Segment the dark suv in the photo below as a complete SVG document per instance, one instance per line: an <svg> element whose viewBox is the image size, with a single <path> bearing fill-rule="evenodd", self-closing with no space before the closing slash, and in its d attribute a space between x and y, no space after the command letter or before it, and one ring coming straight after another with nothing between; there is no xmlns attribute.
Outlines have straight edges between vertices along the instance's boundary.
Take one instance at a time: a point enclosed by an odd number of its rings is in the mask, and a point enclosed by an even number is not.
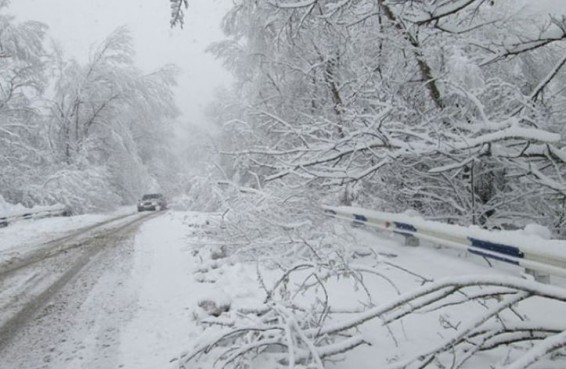
<svg viewBox="0 0 566 369"><path fill-rule="evenodd" d="M167 202L163 194L157 193L153 194L147 194L143 195L142 199L138 202L137 209L140 212L146 210L163 210L167 208Z"/></svg>

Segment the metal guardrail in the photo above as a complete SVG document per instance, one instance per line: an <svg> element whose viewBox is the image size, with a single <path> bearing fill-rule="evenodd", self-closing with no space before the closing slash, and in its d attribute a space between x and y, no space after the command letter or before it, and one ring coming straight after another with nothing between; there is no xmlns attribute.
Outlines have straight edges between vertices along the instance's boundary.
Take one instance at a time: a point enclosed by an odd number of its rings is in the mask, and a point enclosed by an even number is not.
<svg viewBox="0 0 566 369"><path fill-rule="evenodd" d="M38 219L47 217L60 216L66 216L70 215L70 210L66 207L62 205L54 205L56 206L43 207L39 209L31 209L12 213L8 215L4 215L0 214L0 228L6 227L10 224L16 221L30 219Z"/></svg>
<svg viewBox="0 0 566 369"><path fill-rule="evenodd" d="M395 214L378 212L365 209L346 207L336 207L322 206L326 215L351 221L355 224L364 224L376 228L405 236L407 245L418 245L419 240L428 241L438 245L464 250L476 255L523 267L536 278L544 282L548 282L548 275L566 277L566 241L558 240L549 240L535 236L503 231L499 232L489 231L478 228L474 229L424 220L423 219L402 214Z"/></svg>

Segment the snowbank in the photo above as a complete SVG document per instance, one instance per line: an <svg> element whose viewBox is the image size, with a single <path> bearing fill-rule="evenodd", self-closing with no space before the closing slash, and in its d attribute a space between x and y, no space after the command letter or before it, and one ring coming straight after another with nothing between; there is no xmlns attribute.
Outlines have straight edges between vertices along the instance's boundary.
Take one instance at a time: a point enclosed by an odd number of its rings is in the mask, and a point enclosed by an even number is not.
<svg viewBox="0 0 566 369"><path fill-rule="evenodd" d="M0 195L0 217L3 217L12 216L12 214L17 214L18 212L22 212L27 210L29 208L27 208L20 204L13 204L9 203L4 199L2 195Z"/></svg>

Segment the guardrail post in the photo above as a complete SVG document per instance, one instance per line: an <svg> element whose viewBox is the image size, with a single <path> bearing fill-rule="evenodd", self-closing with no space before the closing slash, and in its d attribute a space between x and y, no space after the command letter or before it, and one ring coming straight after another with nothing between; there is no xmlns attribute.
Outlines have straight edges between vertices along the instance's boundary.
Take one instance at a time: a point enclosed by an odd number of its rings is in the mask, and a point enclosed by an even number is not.
<svg viewBox="0 0 566 369"><path fill-rule="evenodd" d="M533 276L535 281L545 284L550 284L550 275L547 273L541 272L536 270L525 268L525 273L529 275Z"/></svg>
<svg viewBox="0 0 566 369"><path fill-rule="evenodd" d="M409 246L416 247L420 245L420 239L412 235L404 235L405 240L404 244L405 246Z"/></svg>

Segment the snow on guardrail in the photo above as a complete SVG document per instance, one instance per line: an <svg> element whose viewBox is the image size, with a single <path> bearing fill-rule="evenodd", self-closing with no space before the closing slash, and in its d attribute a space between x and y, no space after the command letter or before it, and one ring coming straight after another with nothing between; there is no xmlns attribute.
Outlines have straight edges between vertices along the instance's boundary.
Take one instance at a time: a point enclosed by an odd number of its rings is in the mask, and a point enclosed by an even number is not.
<svg viewBox="0 0 566 369"><path fill-rule="evenodd" d="M341 219L349 220L359 224L363 224L402 235L406 237L424 240L443 246L465 250L473 254L516 265L527 269L558 276L566 277L566 241L545 239L539 236L521 231L488 231L475 226L465 227L424 220L425 219L404 214L396 214L373 211L360 208L322 206L326 215Z"/></svg>
<svg viewBox="0 0 566 369"><path fill-rule="evenodd" d="M9 224L19 220L32 219L36 219L55 216L63 216L70 215L70 211L66 206L60 205L56 205L54 206L48 206L36 207L28 209L21 209L14 211L0 213L0 228L9 226Z"/></svg>

